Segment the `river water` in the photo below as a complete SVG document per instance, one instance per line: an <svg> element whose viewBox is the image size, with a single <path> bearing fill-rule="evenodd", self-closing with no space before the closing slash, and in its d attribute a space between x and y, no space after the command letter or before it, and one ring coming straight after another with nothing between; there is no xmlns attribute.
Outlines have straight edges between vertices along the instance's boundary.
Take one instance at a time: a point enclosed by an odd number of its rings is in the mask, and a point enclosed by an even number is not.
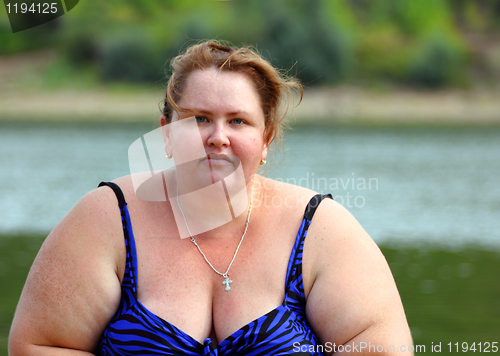
<svg viewBox="0 0 500 356"><path fill-rule="evenodd" d="M377 243L420 247L438 245L453 249L469 245L500 249L500 128L494 128L348 127L313 126L296 128L288 132L283 147L267 166L264 174L271 178L293 183L325 193L330 193L353 214ZM155 128L154 124L51 124L1 123L0 128L0 234L31 233L48 233L80 198L100 182L128 174L128 147L138 138Z"/></svg>

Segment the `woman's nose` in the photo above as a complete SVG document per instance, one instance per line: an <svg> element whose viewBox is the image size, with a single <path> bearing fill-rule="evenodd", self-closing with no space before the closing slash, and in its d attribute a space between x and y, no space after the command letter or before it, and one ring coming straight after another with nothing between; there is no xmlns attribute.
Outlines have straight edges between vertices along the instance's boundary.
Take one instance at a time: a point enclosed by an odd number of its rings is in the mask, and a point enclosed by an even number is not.
<svg viewBox="0 0 500 356"><path fill-rule="evenodd" d="M207 142L209 146L221 147L225 146L229 146L229 139L225 131L225 129L223 123L217 122L212 125L211 124L209 135Z"/></svg>

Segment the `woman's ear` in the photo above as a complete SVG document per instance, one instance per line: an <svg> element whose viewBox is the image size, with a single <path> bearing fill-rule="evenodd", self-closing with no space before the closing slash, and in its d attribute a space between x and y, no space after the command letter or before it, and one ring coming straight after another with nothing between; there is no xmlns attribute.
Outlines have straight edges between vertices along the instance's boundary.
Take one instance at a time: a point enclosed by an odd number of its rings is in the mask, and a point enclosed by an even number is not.
<svg viewBox="0 0 500 356"><path fill-rule="evenodd" d="M261 162L266 160L268 149L268 144L266 143L263 148L261 155Z"/></svg>

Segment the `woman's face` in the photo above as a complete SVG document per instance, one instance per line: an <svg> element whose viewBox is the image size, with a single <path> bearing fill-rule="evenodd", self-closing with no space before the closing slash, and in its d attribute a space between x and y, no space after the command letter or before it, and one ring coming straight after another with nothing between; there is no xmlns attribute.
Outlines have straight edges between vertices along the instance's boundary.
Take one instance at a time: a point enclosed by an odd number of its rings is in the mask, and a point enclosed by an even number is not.
<svg viewBox="0 0 500 356"><path fill-rule="evenodd" d="M267 152L267 145L264 140L265 119L259 95L252 80L244 73L225 71L218 72L215 68L204 70L198 70L191 73L188 78L180 100L177 105L184 110L179 113L174 112L172 120L172 128L169 133L170 149L178 169L180 161L193 175L189 178L199 181L201 185L205 186L225 178L236 170L241 162L245 182L248 183L257 170L261 160L266 158ZM198 153L203 150L202 155Z"/></svg>

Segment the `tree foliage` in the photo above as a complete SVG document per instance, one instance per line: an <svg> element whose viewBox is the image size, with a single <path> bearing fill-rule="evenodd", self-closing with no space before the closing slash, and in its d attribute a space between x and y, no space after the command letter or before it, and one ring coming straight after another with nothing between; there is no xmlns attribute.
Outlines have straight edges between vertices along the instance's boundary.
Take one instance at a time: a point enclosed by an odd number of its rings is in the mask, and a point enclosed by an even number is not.
<svg viewBox="0 0 500 356"><path fill-rule="evenodd" d="M483 33L500 30L500 3L496 0L284 0L181 1L164 0L83 0L70 12L51 23L15 34L10 33L6 17L0 17L0 55L54 46L76 65L97 65L102 80L147 81L156 80L163 75L165 61L177 54L186 43L211 38L227 40L237 45L243 44L254 45L276 66L291 70L307 85L331 84L364 80L383 81L434 88L466 81L470 57L463 34L472 31Z"/></svg>

